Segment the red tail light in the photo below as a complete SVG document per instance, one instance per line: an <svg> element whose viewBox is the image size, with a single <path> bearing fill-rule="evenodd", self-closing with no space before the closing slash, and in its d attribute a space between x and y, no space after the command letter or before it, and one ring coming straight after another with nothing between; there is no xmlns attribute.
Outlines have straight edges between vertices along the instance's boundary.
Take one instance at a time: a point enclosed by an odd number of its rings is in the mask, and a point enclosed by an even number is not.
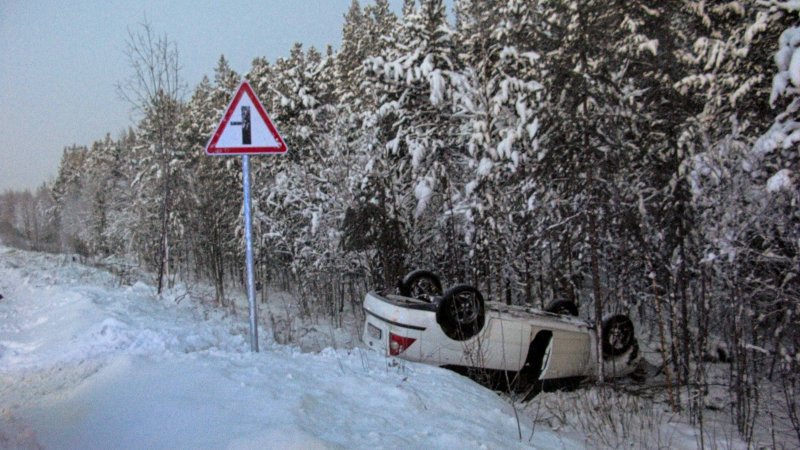
<svg viewBox="0 0 800 450"><path fill-rule="evenodd" d="M410 347L416 340L415 338L412 338L400 336L390 332L389 337L389 350L391 356L396 356L400 354Z"/></svg>

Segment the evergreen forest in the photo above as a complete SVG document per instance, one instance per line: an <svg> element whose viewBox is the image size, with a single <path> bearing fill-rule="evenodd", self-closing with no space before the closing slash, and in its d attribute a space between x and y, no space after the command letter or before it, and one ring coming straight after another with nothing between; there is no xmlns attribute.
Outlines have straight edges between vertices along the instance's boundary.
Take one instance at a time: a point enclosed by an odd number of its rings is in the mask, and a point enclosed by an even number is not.
<svg viewBox="0 0 800 450"><path fill-rule="evenodd" d="M284 156L251 156L254 248L258 284L292 292L303 315L360 320L364 291L392 285L409 270L422 268L437 272L448 284L463 282L476 286L487 300L542 308L555 300L573 300L588 319L616 313L629 314L660 354L671 406L702 422L708 361L725 361L732 419L744 439L751 439L768 399L761 389L765 382L780 387L779 409L800 440L800 7L795 0L455 0L449 10L442 0L405 0L400 14L394 14L386 0L353 0L343 22L342 41L322 50L297 43L275 62L255 55L248 73L236 73L222 55L211 75L192 87L180 79L178 46L146 25L126 36L132 79L120 80L119 92L136 110L138 122L120 135L65 148L56 177L33 192L6 192L0 196L0 231L35 249L68 253L98 261L111 258L129 261L153 274L159 291L177 283L209 283L220 308L229 308L245 286L241 158L206 156L204 149L240 81L249 81L289 148Z"/></svg>

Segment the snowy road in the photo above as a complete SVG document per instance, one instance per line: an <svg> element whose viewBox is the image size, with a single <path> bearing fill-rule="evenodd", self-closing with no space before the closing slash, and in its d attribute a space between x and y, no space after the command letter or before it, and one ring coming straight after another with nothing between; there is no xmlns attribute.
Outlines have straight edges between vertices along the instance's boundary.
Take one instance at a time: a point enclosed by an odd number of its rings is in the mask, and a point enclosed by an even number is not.
<svg viewBox="0 0 800 450"><path fill-rule="evenodd" d="M0 331L0 448L109 449L382 448L543 448L547 449L578 448L582 445L549 431L538 431L531 437L531 429L523 423L521 441L513 409L495 394L456 374L436 368L390 360L363 349L327 350L312 355L262 339L260 354L249 353L246 318L226 316L218 310L202 307L188 298L176 303L170 294L157 301L152 287L142 284L119 287L113 275L77 264L66 257L24 252L0 247Z"/></svg>

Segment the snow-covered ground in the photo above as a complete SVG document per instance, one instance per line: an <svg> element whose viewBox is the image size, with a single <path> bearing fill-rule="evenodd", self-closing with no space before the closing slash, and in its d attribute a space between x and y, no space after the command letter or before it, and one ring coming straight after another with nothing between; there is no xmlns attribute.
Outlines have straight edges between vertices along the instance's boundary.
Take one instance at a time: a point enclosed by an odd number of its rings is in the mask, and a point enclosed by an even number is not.
<svg viewBox="0 0 800 450"><path fill-rule="evenodd" d="M157 299L152 286L141 283L121 287L116 276L82 265L67 257L26 252L0 246L0 353L0 448L111 449L378 448L583 448L584 442L541 427L533 432L530 425L516 419L513 408L498 395L454 373L442 369L393 360L359 348L302 353L297 347L276 345L262 329L259 354L249 352L246 317L236 317L188 298L179 289Z"/></svg>
<svg viewBox="0 0 800 450"><path fill-rule="evenodd" d="M284 293L272 293L262 309L260 335L260 353L250 353L245 298L239 298L238 315L210 303L202 288L178 287L157 298L153 286L78 263L70 257L14 250L0 245L0 392L0 449L233 449L400 448L450 449L697 448L699 432L660 401L594 388L562 393L542 393L529 403L514 402L450 371L385 357L360 347L354 323L339 329L324 321L311 322L296 316L297 301ZM723 416L705 426L705 447L746 449ZM295 345L280 345L273 340L290 341Z"/></svg>

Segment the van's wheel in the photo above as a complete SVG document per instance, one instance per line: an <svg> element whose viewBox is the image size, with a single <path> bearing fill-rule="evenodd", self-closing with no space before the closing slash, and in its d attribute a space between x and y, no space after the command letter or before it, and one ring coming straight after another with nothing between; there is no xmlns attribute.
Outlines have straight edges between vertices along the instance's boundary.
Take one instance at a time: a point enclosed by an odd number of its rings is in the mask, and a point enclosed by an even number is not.
<svg viewBox="0 0 800 450"><path fill-rule="evenodd" d="M629 350L635 342L634 327L633 323L630 318L624 315L614 315L604 320L602 327L602 340L603 354L607 356L618 356L623 354Z"/></svg>
<svg viewBox="0 0 800 450"><path fill-rule="evenodd" d="M573 302L568 300L558 300L551 303L547 306L546 311L549 312L562 315L578 316L578 309L577 305Z"/></svg>
<svg viewBox="0 0 800 450"><path fill-rule="evenodd" d="M424 270L414 270L406 275L399 283L399 288L400 294L404 296L423 300L432 301L433 297L442 295L442 286L439 277L430 271Z"/></svg>
<svg viewBox="0 0 800 450"><path fill-rule="evenodd" d="M437 321L446 335L455 340L466 340L476 335L483 327L485 320L485 304L481 294L477 289L471 286L462 284L454 286L446 291L439 302L436 315Z"/></svg>

